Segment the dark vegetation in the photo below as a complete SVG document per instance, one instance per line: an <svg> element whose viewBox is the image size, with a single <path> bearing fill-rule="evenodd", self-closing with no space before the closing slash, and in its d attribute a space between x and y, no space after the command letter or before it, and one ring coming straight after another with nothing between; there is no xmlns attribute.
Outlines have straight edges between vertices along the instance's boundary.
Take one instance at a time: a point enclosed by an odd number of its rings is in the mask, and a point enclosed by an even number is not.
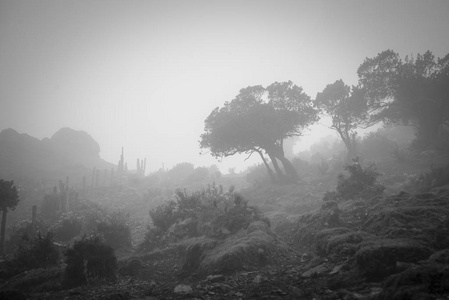
<svg viewBox="0 0 449 300"><path fill-rule="evenodd" d="M100 174L98 169L84 171L76 189L70 186L70 180L42 182L21 177L14 181L1 180L0 205L2 212L2 259L0 263L0 299L196 299L446 299L449 295L449 163L447 96L447 57L435 60L430 52L402 61L393 51L385 51L374 58L366 59L359 68L359 85L349 88L341 80L327 86L314 102L294 83L274 83L266 88L259 86L242 89L235 99L214 110L206 120L200 146L219 158L237 153L258 154L263 162L240 173L221 174L217 166L197 167L189 163L181 163L168 170L162 169L145 177L141 161L137 173L128 172L122 152L118 170ZM303 152L295 153L292 141L317 119L319 113L329 115L338 136L325 138ZM380 123L386 125L362 137L357 132L358 127ZM65 136L58 135L53 142L66 140ZM11 225L6 229L6 214ZM61 149L65 154L71 149Z"/></svg>

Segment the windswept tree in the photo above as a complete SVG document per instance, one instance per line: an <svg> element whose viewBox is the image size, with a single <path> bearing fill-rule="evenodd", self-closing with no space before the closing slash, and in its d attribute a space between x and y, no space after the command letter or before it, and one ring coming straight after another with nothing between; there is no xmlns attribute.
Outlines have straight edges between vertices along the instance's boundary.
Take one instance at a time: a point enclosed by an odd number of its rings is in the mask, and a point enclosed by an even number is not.
<svg viewBox="0 0 449 300"><path fill-rule="evenodd" d="M337 131L345 145L347 150L347 160L350 161L353 157L357 155L357 129L365 119L366 115L366 104L363 97L364 93L361 89L354 86L352 88L344 84L343 80L337 80L335 83L327 85L321 93L318 93L314 103L315 107L316 107L331 117L332 121L331 128Z"/></svg>
<svg viewBox="0 0 449 300"><path fill-rule="evenodd" d="M317 110L313 108L310 97L303 92L302 88L295 85L291 81L280 83L276 82L265 88L261 86L253 86L241 89L239 94L231 102L226 102L222 108L215 108L205 121L204 132L201 136L200 145L201 149L209 149L211 154L218 159L239 153L252 154L258 152L270 176L273 181L277 179L282 181L289 180L294 181L298 180L298 175L292 164L284 155L283 142L287 137L300 136L307 127L318 120ZM275 170L274 172L265 156L267 154ZM283 169L279 165L278 161L282 163Z"/></svg>
<svg viewBox="0 0 449 300"><path fill-rule="evenodd" d="M406 57L404 62L395 51L387 50L372 58L367 58L358 69L359 83L366 91L366 98L370 114L371 123L382 121L398 124L413 125L416 130L416 141L424 146L439 139L447 139L449 123L449 54L443 58L435 59L434 55L429 51L423 54L418 54L416 59Z"/></svg>
<svg viewBox="0 0 449 300"><path fill-rule="evenodd" d="M2 217L0 239L0 254L3 254L4 249L4 245L6 225L6 219L7 213L9 209L14 210L17 205L19 201L18 190L14 185L14 181L6 181L0 178L0 209L2 212Z"/></svg>

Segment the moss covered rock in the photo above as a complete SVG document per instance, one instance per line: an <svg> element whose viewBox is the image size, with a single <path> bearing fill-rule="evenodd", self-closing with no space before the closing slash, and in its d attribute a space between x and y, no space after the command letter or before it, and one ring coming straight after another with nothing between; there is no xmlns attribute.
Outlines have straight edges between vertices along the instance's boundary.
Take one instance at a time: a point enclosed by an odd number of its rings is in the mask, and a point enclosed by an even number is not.
<svg viewBox="0 0 449 300"><path fill-rule="evenodd" d="M402 262L411 263L426 259L432 254L432 249L427 245L414 239L400 239L378 238L362 242L359 249L356 254L356 259L357 265L361 273L370 281L377 281L391 274L398 272L397 262Z"/></svg>
<svg viewBox="0 0 449 300"><path fill-rule="evenodd" d="M413 300L428 299L447 299L449 292L449 269L447 266L439 264L425 264L414 268L410 268L399 274L393 275L385 282L384 289L379 298L382 299L409 299Z"/></svg>
<svg viewBox="0 0 449 300"><path fill-rule="evenodd" d="M265 223L261 221L257 221L250 224L248 228L228 238L214 248L204 252L200 257L199 271L203 273L215 274L218 273L231 273L236 271L245 269L250 266L261 266L276 262L277 258L288 251L288 247L274 234L273 234Z"/></svg>
<svg viewBox="0 0 449 300"><path fill-rule="evenodd" d="M318 254L322 256L331 255L354 255L362 242L362 241L374 238L374 236L368 233L361 231L353 231L346 228L333 228L320 231L316 236L315 241L316 249Z"/></svg>
<svg viewBox="0 0 449 300"><path fill-rule="evenodd" d="M400 194L387 198L372 209L367 219L362 226L362 230L377 236L383 236L392 239L412 239L428 245L436 250L449 248L449 201L443 198L439 198L431 193L425 195L416 195Z"/></svg>

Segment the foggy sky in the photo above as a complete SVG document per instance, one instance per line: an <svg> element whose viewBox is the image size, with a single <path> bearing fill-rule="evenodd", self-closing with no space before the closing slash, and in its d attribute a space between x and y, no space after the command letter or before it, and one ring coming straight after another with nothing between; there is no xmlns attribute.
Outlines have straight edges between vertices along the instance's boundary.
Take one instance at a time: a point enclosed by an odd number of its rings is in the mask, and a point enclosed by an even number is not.
<svg viewBox="0 0 449 300"><path fill-rule="evenodd" d="M199 156L198 139L204 128L204 120L214 108L233 98L241 88L251 85L268 85L274 82L291 80L313 98L328 84L340 78L347 84L357 84L356 70L366 57L372 57L383 50L392 49L402 56L432 51L437 58L449 53L449 1L425 1L413 0L391 1L191 1L36 1L0 0L0 130L10 127L38 138L50 137L60 128L67 127L88 132L100 145L102 158L117 164L123 145L128 166L134 170L136 158L147 158L147 171L187 161L199 166L217 163L210 155ZM323 125L316 125L306 139L320 137L331 132ZM220 167L225 171L231 166L243 163L244 157L226 158ZM256 157L246 164L259 162Z"/></svg>

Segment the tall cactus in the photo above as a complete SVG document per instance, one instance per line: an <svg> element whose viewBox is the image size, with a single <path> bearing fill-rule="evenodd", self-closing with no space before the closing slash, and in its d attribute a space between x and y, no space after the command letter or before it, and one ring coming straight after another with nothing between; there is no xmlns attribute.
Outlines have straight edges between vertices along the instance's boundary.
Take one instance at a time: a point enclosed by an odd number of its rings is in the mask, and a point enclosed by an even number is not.
<svg viewBox="0 0 449 300"><path fill-rule="evenodd" d="M124 172L125 170L124 153L124 149L122 146L122 151L118 165L118 173L120 174Z"/></svg>

